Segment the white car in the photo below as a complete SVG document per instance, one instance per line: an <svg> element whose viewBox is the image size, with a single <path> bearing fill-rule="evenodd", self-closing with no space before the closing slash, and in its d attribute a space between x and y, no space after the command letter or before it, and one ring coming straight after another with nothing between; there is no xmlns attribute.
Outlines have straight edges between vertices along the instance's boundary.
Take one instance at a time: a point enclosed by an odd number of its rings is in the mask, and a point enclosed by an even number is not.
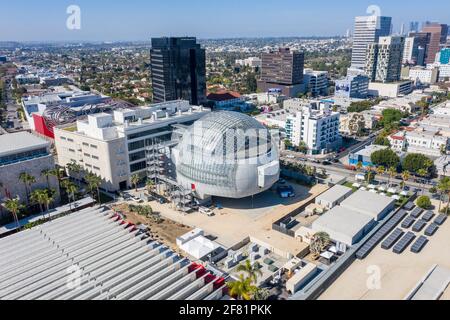
<svg viewBox="0 0 450 320"><path fill-rule="evenodd" d="M209 216L214 216L214 212L210 209L205 207L200 207L199 210L200 213L205 214Z"/></svg>

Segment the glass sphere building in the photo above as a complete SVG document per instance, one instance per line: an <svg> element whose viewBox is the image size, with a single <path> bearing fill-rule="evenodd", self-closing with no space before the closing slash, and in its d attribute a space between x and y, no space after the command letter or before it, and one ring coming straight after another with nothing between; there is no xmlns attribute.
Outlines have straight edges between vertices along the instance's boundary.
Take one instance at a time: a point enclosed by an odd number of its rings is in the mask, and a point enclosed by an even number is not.
<svg viewBox="0 0 450 320"><path fill-rule="evenodd" d="M178 183L188 190L193 190L200 199L205 199L212 196L217 196L229 198L242 198L255 195L269 189L278 181L280 172L279 155L277 138L272 136L271 131L251 117L241 113L224 111L210 113L196 122L190 127L184 131L178 145L173 153Z"/></svg>

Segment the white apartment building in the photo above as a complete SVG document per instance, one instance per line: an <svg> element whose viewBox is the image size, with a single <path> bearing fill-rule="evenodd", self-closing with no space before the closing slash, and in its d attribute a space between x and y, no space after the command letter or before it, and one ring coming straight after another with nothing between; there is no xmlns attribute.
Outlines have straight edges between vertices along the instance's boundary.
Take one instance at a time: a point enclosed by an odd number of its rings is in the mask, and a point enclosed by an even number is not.
<svg viewBox="0 0 450 320"><path fill-rule="evenodd" d="M147 171L147 152L156 144L170 143L175 125L190 125L212 111L199 106L190 106L188 101L171 101L138 108L117 110L112 114L102 113L88 116L87 120L78 120L75 128L55 128L55 144L57 151L59 164L65 166L73 161L82 165L86 171L93 172L103 179L102 188L108 191L124 190L131 185L130 179L133 174L145 175Z"/></svg>
<svg viewBox="0 0 450 320"><path fill-rule="evenodd" d="M250 57L246 59L239 59L235 61L236 65L250 67L257 68L261 68L262 64L262 59L258 57Z"/></svg>
<svg viewBox="0 0 450 320"><path fill-rule="evenodd" d="M339 131L339 124L340 114L336 112L331 112L329 104L319 103L321 104L307 106L303 107L301 111L297 112L295 116L288 117L286 123L286 135L293 145L300 146L303 142L308 148L308 152L311 154L322 154L336 149L341 144L341 137Z"/></svg>
<svg viewBox="0 0 450 320"><path fill-rule="evenodd" d="M430 131L426 131L422 129L419 129L414 131L408 132L405 131L396 133L388 138L391 144L391 148L396 151L405 151L408 153L419 153L423 154L432 158L436 158L441 156L443 150L447 150L449 145L449 138L442 135L438 133Z"/></svg>
<svg viewBox="0 0 450 320"><path fill-rule="evenodd" d="M439 74L439 69L437 68L414 67L409 70L409 74L408 78L416 83L429 84L433 84L438 82Z"/></svg>
<svg viewBox="0 0 450 320"><path fill-rule="evenodd" d="M328 71L315 71L311 69L304 69L304 81L307 86L307 91L310 92L314 96L326 96L328 93Z"/></svg>

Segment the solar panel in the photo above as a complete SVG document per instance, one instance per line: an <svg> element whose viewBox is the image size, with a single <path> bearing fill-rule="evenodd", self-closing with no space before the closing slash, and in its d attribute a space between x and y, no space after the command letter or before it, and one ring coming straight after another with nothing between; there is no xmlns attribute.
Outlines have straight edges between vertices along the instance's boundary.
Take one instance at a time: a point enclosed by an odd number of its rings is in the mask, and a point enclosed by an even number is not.
<svg viewBox="0 0 450 320"><path fill-rule="evenodd" d="M416 219L420 217L423 211L424 210L418 207L417 207L411 212L411 216L415 218Z"/></svg>
<svg viewBox="0 0 450 320"><path fill-rule="evenodd" d="M365 258L382 240L390 232L404 219L407 214L407 212L403 209L398 212L387 222L356 252L356 257L361 260Z"/></svg>
<svg viewBox="0 0 450 320"><path fill-rule="evenodd" d="M426 225L427 224L426 221L420 220L416 222L412 229L415 232L419 232L423 230L423 229Z"/></svg>
<svg viewBox="0 0 450 320"><path fill-rule="evenodd" d="M403 230L399 228L398 228L383 242L381 247L386 250L387 250L391 249L394 245L404 234Z"/></svg>
<svg viewBox="0 0 450 320"><path fill-rule="evenodd" d="M412 246L411 248L411 252L416 253L420 253L428 242L428 239L424 236L422 236L417 239L417 240Z"/></svg>
<svg viewBox="0 0 450 320"><path fill-rule="evenodd" d="M413 217L409 216L403 221L403 222L401 226L406 229L410 228L415 222L416 221Z"/></svg>
<svg viewBox="0 0 450 320"><path fill-rule="evenodd" d="M436 225L441 225L447 220L447 216L444 214L439 215L435 220L434 223L438 224Z"/></svg>
<svg viewBox="0 0 450 320"><path fill-rule="evenodd" d="M434 235L437 231L439 228L439 226L437 224L433 223L424 231L425 235L430 236L430 237Z"/></svg>
<svg viewBox="0 0 450 320"><path fill-rule="evenodd" d="M399 254L401 254L411 243L416 237L414 233L410 232L409 232L404 236L400 240L394 247L393 252Z"/></svg>
<svg viewBox="0 0 450 320"><path fill-rule="evenodd" d="M428 211L423 215L422 220L423 220L427 222L431 221L435 215L434 214L432 211Z"/></svg>
<svg viewBox="0 0 450 320"><path fill-rule="evenodd" d="M404 207L405 209L409 211L413 209L415 206L414 202L408 202Z"/></svg>

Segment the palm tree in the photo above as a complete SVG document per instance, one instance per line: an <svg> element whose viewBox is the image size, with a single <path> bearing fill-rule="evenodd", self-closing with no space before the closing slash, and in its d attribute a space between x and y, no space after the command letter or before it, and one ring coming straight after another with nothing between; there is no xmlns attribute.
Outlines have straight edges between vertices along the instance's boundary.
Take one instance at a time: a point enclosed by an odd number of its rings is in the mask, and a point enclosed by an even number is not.
<svg viewBox="0 0 450 320"><path fill-rule="evenodd" d="M155 188L155 184L153 180L149 179L146 182L146 188L148 192L149 193L153 192L154 188Z"/></svg>
<svg viewBox="0 0 450 320"><path fill-rule="evenodd" d="M97 199L100 204L101 204L100 192L99 188L102 182L102 181L101 177L100 177L95 174L89 172L86 176L85 178L87 182L89 191L90 191L94 198L94 192L96 189L97 193Z"/></svg>
<svg viewBox="0 0 450 320"><path fill-rule="evenodd" d="M252 295L257 289L257 287L253 286L252 283L252 279L250 278L245 278L243 274L239 274L239 279L238 281L230 282L226 285L228 286L230 295L236 297L240 300L247 300L247 301L252 299Z"/></svg>
<svg viewBox="0 0 450 320"><path fill-rule="evenodd" d="M394 167L390 167L388 171L389 178L388 182L388 186L392 185L390 184L392 179L396 177L397 173L397 169Z"/></svg>
<svg viewBox="0 0 450 320"><path fill-rule="evenodd" d="M423 190L425 185L424 181L423 183L424 178L428 176L428 172L427 170L422 168L417 171L417 175L421 177L422 179L421 183L422 187L421 186L422 190L422 194L424 194L424 190Z"/></svg>
<svg viewBox="0 0 450 320"><path fill-rule="evenodd" d="M131 182L135 188L136 193L138 190L138 188L137 188L139 181L140 183L140 179L139 175L135 174L131 177Z"/></svg>
<svg viewBox="0 0 450 320"><path fill-rule="evenodd" d="M58 166L51 170L51 175L55 177L57 179L59 187L61 187L62 173L63 170L65 170L61 167Z"/></svg>
<svg viewBox="0 0 450 320"><path fill-rule="evenodd" d="M51 204L55 199L56 190L52 189L48 190L46 190L46 197L44 198L45 202L45 204L47 212L49 211L49 208ZM49 217L50 219L50 215L49 213Z"/></svg>
<svg viewBox="0 0 450 320"><path fill-rule="evenodd" d="M47 189L50 189L50 183L49 179L53 174L52 175L52 170L50 169L45 169L41 171L41 176L46 178L47 185Z"/></svg>
<svg viewBox="0 0 450 320"><path fill-rule="evenodd" d="M357 171L361 171L364 166L362 162L361 161L357 163L356 166Z"/></svg>
<svg viewBox="0 0 450 320"><path fill-rule="evenodd" d="M250 260L246 260L245 264L242 264L237 267L237 272L243 272L247 274L248 276L252 281L252 282L256 284L258 279L258 276L262 276L263 274L257 264L251 264Z"/></svg>
<svg viewBox="0 0 450 320"><path fill-rule="evenodd" d="M406 170L402 172L402 181L403 179L402 185L402 189L404 189L408 180L410 179L411 175L409 171Z"/></svg>
<svg viewBox="0 0 450 320"><path fill-rule="evenodd" d="M63 183L63 187L65 190L68 196L70 204L70 207L73 201L74 202L76 201L75 196L78 191L78 187L75 184L68 180L65 180ZM71 203L70 201L71 199L72 201Z"/></svg>
<svg viewBox="0 0 450 320"><path fill-rule="evenodd" d="M440 192L440 197L439 212L441 211L442 201L442 195L445 193L449 194L448 195L448 201L446 209L446 214L448 214L448 212L450 204L450 177L445 177L440 180L438 185L438 189Z"/></svg>
<svg viewBox="0 0 450 320"><path fill-rule="evenodd" d="M31 193L30 198L31 202L34 203L39 204L41 213L45 212L44 211L44 206L46 203L48 195L47 190L46 190L39 189L35 190Z"/></svg>
<svg viewBox="0 0 450 320"><path fill-rule="evenodd" d="M384 175L386 171L385 167L383 166L379 166L378 168L377 166L376 172L377 170L377 174L382 175Z"/></svg>
<svg viewBox="0 0 450 320"><path fill-rule="evenodd" d="M80 180L81 180L80 175L83 171L83 167L79 164L74 161L70 162L72 163L67 164L67 170L69 171L69 175L71 173L75 174L75 179L79 186Z"/></svg>
<svg viewBox="0 0 450 320"><path fill-rule="evenodd" d="M19 180L24 183L26 192L27 202L28 204L31 191L31 186L36 182L36 178L33 176L25 172L24 172L19 175Z"/></svg>
<svg viewBox="0 0 450 320"><path fill-rule="evenodd" d="M330 235L324 232L319 232L314 235L310 244L310 250L314 257L314 258L318 258L323 251L330 243L331 240Z"/></svg>
<svg viewBox="0 0 450 320"><path fill-rule="evenodd" d="M4 205L7 210L12 213L14 219L17 227L19 230L20 226L18 218L18 214L24 207L20 202L19 198L14 198L16 199L9 199L4 202Z"/></svg>

